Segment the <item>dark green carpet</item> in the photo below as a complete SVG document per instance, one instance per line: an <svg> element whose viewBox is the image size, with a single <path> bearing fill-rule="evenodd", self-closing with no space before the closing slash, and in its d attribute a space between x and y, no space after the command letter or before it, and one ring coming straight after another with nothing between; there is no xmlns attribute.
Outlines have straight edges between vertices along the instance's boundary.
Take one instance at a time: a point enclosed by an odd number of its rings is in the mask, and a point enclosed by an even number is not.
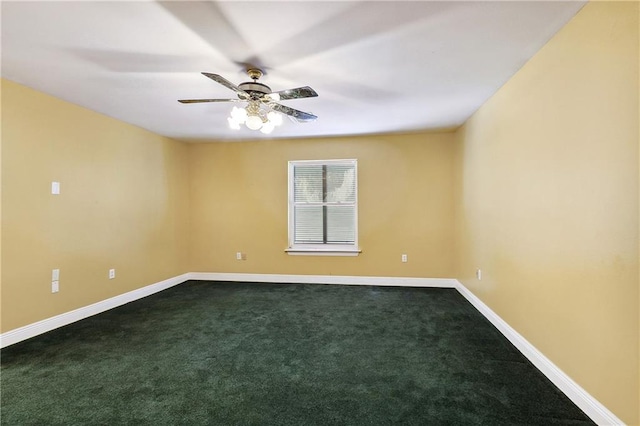
<svg viewBox="0 0 640 426"><path fill-rule="evenodd" d="M188 282L171 289L12 346L1 352L1 421L3 425L141 424L156 425L238 424L249 425L376 425L399 424L428 425L580 425L593 423L518 352L484 317L453 289L423 289L388 287Z"/></svg>

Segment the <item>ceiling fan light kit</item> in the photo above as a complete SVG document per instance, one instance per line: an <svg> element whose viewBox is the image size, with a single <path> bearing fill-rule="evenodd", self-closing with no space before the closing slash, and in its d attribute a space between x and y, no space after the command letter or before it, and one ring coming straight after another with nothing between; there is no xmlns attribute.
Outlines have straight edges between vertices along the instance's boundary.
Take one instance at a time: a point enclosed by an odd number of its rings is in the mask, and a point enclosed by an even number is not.
<svg viewBox="0 0 640 426"><path fill-rule="evenodd" d="M231 129L239 130L242 124L252 130L259 130L265 134L271 133L275 127L281 125L283 121L281 114L263 107L259 101L249 101L247 108L233 107L227 120Z"/></svg>
<svg viewBox="0 0 640 426"><path fill-rule="evenodd" d="M299 122L306 122L313 121L318 118L313 114L297 110L278 103L278 101L312 97L318 97L317 93L311 88L307 86L272 93L270 87L257 81L263 74L262 70L251 68L246 72L253 81L241 83L237 86L218 75L204 72L202 74L237 93L238 99L199 99L179 100L180 103L232 102L247 102L246 108L233 107L227 120L230 127L237 130L241 128L242 123L251 130L259 130L265 134L269 134L278 126L282 124L282 113Z"/></svg>

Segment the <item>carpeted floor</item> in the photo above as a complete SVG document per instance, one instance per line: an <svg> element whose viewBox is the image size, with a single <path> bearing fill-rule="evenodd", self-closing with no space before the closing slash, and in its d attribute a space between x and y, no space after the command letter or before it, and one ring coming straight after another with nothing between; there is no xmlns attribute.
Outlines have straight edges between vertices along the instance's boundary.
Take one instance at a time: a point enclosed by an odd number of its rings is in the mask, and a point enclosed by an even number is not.
<svg viewBox="0 0 640 426"><path fill-rule="evenodd" d="M427 289L388 287L275 284L221 283L193 281L6 348L1 351L1 424L6 425L200 425L494 425L579 425L594 424L537 370L507 340L454 289Z"/></svg>

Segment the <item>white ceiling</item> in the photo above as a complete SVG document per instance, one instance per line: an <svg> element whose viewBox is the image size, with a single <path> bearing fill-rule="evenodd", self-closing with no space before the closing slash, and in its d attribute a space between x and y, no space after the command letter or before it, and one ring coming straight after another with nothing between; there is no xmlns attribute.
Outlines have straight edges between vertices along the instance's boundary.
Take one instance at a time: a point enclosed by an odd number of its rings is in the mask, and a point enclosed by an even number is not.
<svg viewBox="0 0 640 426"><path fill-rule="evenodd" d="M524 64L586 3L582 1L485 2L429 1L313 1L204 2L186 1L162 2L146 1L58 2L2 1L2 77L163 135L187 140L327 136L414 131L459 126ZM266 75L260 80L275 91L309 85L317 91L320 97L282 101L288 106L318 115L320 119L309 123L286 122L269 136L247 129L229 130L226 119L234 103L180 104L176 99L236 97L232 91L199 74L203 71L219 74L236 84L249 80L244 72L246 63L265 68Z"/></svg>

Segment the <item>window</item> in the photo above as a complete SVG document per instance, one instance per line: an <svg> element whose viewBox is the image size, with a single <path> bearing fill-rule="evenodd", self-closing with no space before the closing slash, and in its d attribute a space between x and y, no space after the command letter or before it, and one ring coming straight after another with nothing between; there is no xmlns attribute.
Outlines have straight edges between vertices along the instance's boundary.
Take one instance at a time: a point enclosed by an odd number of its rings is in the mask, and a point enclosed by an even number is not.
<svg viewBox="0 0 640 426"><path fill-rule="evenodd" d="M289 246L287 250L288 254L314 254L357 255L359 251L357 240L357 160L325 160L321 161L289 161Z"/></svg>

